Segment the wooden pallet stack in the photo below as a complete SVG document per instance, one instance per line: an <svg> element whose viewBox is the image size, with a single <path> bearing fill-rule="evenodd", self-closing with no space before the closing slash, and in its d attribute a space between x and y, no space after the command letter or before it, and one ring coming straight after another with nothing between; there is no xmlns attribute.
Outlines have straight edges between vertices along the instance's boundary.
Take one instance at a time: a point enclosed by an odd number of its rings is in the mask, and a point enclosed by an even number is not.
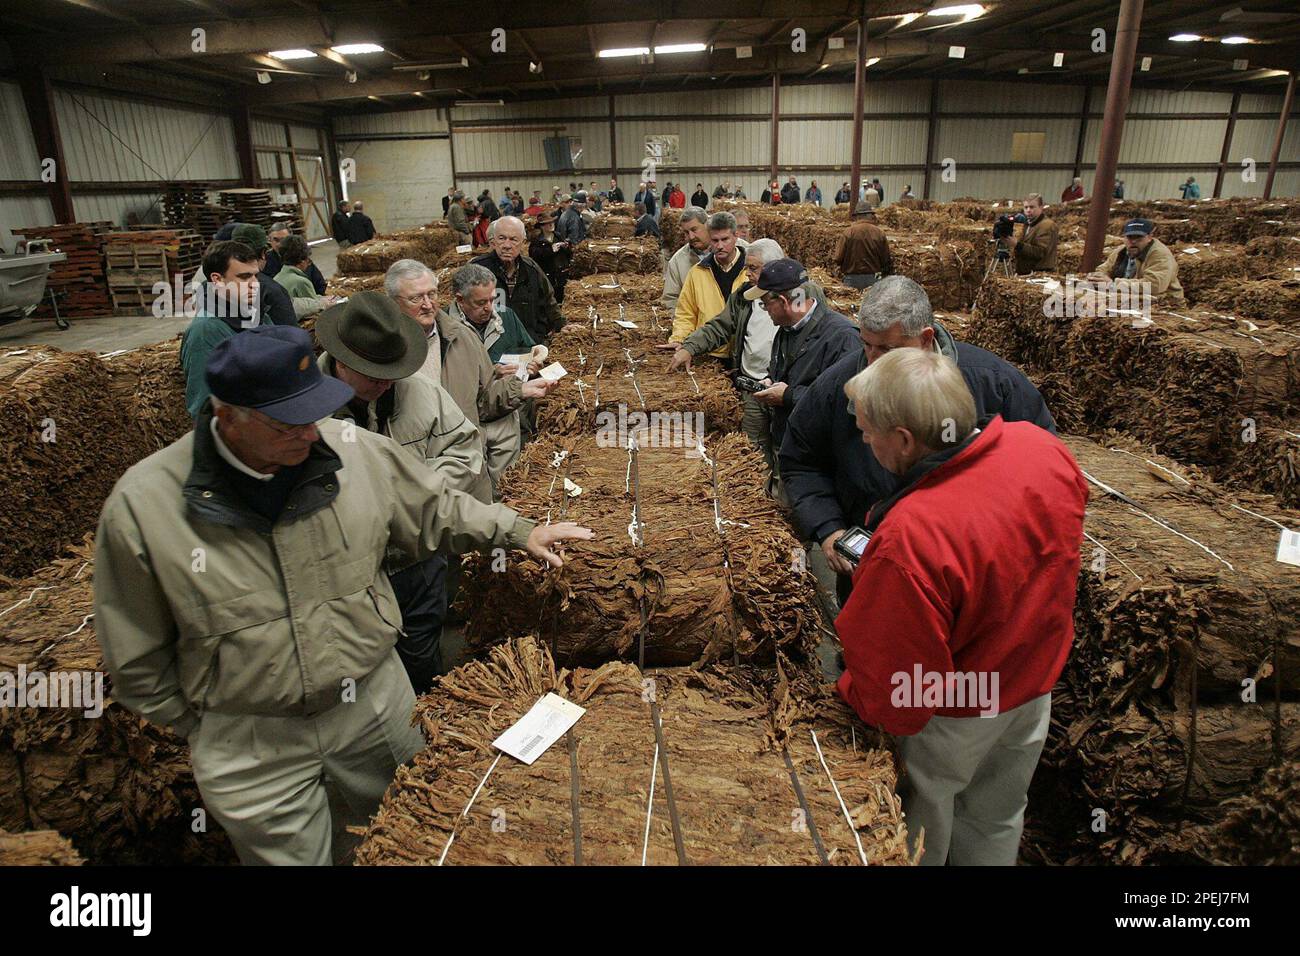
<svg viewBox="0 0 1300 956"><path fill-rule="evenodd" d="M163 221L168 225L175 227L189 226L187 207L191 205L206 205L208 201L208 191L211 185L201 182L173 182L165 188L162 200Z"/></svg>
<svg viewBox="0 0 1300 956"><path fill-rule="evenodd" d="M82 318L109 314L112 309L105 272L103 254L103 235L114 227L107 220L36 227L20 227L10 231L29 240L52 239L52 249L65 253L67 260L54 266L47 280L47 287L57 295L59 314L66 318ZM54 313L47 295L33 315L39 317L51 317Z"/></svg>
<svg viewBox="0 0 1300 956"><path fill-rule="evenodd" d="M268 228L272 221L273 206L270 192L264 189L250 188L236 188L221 191L219 195L220 203L233 211L235 219L241 223L252 223Z"/></svg>
<svg viewBox="0 0 1300 956"><path fill-rule="evenodd" d="M185 217L183 225L199 234L204 242L210 242L221 227L235 218L232 209L224 205L205 203L190 203L185 206Z"/></svg>
<svg viewBox="0 0 1300 956"><path fill-rule="evenodd" d="M168 229L146 228L125 232L109 233L104 238L105 258L107 266L109 290L115 310L149 311L156 297L155 286L159 281L171 284L176 273L186 278L198 268L202 254L202 244L198 235L189 229Z"/></svg>
<svg viewBox="0 0 1300 956"><path fill-rule="evenodd" d="M272 224L276 226L287 225L292 234L305 237L305 232L301 209L299 205L291 203L283 203L274 205L272 215Z"/></svg>

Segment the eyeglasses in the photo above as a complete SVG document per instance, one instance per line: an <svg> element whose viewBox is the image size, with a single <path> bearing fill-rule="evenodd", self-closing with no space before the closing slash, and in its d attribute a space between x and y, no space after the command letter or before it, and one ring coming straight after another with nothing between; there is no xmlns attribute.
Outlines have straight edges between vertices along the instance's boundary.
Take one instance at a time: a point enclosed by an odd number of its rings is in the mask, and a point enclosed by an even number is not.
<svg viewBox="0 0 1300 956"><path fill-rule="evenodd" d="M289 425L273 419L254 409L248 409L251 416L279 433L288 435L301 433L315 426L314 422L298 425Z"/></svg>
<svg viewBox="0 0 1300 956"><path fill-rule="evenodd" d="M436 304L436 290L412 295L398 297L401 301L411 306L415 306L426 301L430 304Z"/></svg>

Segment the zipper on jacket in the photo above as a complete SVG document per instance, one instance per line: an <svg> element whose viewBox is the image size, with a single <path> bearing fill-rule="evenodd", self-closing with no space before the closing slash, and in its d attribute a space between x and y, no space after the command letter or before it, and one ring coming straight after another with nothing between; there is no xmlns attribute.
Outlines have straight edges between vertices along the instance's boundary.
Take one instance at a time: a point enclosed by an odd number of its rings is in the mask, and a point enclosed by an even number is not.
<svg viewBox="0 0 1300 956"><path fill-rule="evenodd" d="M366 590L370 596L377 614L385 623L395 627L399 634L404 637L408 636L404 628L400 623L395 625L385 616L380 608L379 598L374 584L367 586Z"/></svg>

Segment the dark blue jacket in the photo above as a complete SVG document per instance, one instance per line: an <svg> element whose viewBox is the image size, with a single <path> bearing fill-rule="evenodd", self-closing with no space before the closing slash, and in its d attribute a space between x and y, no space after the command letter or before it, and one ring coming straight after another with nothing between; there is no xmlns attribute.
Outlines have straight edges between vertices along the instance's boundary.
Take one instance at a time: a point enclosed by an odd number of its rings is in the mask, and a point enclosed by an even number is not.
<svg viewBox="0 0 1300 956"><path fill-rule="evenodd" d="M787 383L782 404L774 408L771 429L773 447L780 447L790 416L805 398L820 375L854 352L861 353L861 343L857 327L846 317L829 309L823 301L818 301L808 320L808 325L797 332L787 329L778 329L772 348L769 370L770 381ZM782 344L786 338L797 343L792 353Z"/></svg>
<svg viewBox="0 0 1300 956"><path fill-rule="evenodd" d="M835 531L863 523L870 506L896 492L899 480L876 460L848 410L844 385L867 365L860 343L856 351L825 371L800 399L788 422L779 450L780 476L794 511L795 522L803 536L819 542ZM936 340L942 352L956 361L974 397L978 417L999 413L1007 421L1030 421L1054 433L1057 426L1037 389L1017 368L989 351L956 341L936 321Z"/></svg>

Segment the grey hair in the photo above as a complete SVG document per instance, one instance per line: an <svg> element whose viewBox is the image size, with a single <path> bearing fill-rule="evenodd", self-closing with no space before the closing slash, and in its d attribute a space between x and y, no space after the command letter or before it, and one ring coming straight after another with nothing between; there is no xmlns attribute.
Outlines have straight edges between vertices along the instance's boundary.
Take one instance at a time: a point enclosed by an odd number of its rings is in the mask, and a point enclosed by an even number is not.
<svg viewBox="0 0 1300 956"><path fill-rule="evenodd" d="M396 299L399 294L399 286L402 281L417 279L426 274L432 276L435 291L438 285L437 274L423 262L409 258L399 260L393 263L386 272L384 280L384 291L391 298Z"/></svg>
<svg viewBox="0 0 1300 956"><path fill-rule="evenodd" d="M679 221L682 225L689 221L695 221L703 224L707 222L709 217L705 210L697 206L688 206L683 208Z"/></svg>
<svg viewBox="0 0 1300 956"><path fill-rule="evenodd" d="M715 213L708 218L708 228L711 230L729 230L734 232L737 227L736 219L731 213L723 211Z"/></svg>
<svg viewBox="0 0 1300 956"><path fill-rule="evenodd" d="M526 230L523 223L519 218L512 216L503 216L491 222L488 228L487 235L488 240L494 239L499 226L505 223L513 223L518 225L521 232L526 237Z"/></svg>
<svg viewBox="0 0 1300 956"><path fill-rule="evenodd" d="M776 240L769 238L762 238L749 243L745 250L746 258L757 258L761 263L766 264L786 257L780 245Z"/></svg>
<svg viewBox="0 0 1300 956"><path fill-rule="evenodd" d="M912 279L898 275L892 275L883 278L867 289L863 297L858 315L860 326L864 330L874 332L884 332L899 323L904 335L910 337L919 336L924 329L933 327L934 316L930 301L924 289Z"/></svg>
<svg viewBox="0 0 1300 956"><path fill-rule="evenodd" d="M229 407L241 421L247 421L251 416L251 410L247 407L235 405L224 401L218 398L214 395L209 395L214 413L219 409L223 407Z"/></svg>
<svg viewBox="0 0 1300 956"><path fill-rule="evenodd" d="M479 264L470 263L458 269L452 276L453 291L456 296L465 296L471 288L484 285L495 285L496 277L490 270Z"/></svg>

